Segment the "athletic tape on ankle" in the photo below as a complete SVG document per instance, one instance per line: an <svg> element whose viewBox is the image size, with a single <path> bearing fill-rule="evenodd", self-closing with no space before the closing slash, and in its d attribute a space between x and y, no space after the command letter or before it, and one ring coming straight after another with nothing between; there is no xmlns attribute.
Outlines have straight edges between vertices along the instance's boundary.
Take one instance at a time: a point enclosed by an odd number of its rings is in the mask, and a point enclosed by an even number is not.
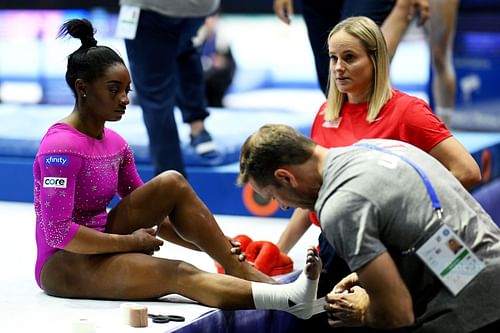
<svg viewBox="0 0 500 333"><path fill-rule="evenodd" d="M287 311L288 312L295 315L302 313L306 310L311 310L311 316L312 316L319 313L325 312L324 306L327 304L326 300L324 297L315 300L309 303L300 303L294 306L290 307Z"/></svg>

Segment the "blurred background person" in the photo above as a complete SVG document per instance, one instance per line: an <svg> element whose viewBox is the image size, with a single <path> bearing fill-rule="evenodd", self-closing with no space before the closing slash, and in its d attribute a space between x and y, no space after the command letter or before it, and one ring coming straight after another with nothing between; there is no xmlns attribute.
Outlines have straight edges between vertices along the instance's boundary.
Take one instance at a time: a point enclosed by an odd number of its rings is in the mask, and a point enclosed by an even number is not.
<svg viewBox="0 0 500 333"><path fill-rule="evenodd" d="M385 0L369 1L365 0L333 1L301 0L301 12L307 28L309 40L313 53L319 85L324 94L327 95L329 64L328 50L326 42L330 30L338 23L344 19L353 16L368 16L380 26L389 14L394 6L396 0ZM274 0L273 7L275 13L280 20L287 24L291 24L294 11L293 0Z"/></svg>
<svg viewBox="0 0 500 333"><path fill-rule="evenodd" d="M431 92L431 105L434 111L448 127L450 127L452 115L455 109L456 87L456 74L453 59L453 52L457 18L460 2L459 0L424 0L430 2L429 19L424 26L424 31L426 35L430 50L431 56L432 73ZM413 18L420 15L415 9L415 3L420 0L397 0L395 9L383 24L382 29L387 42L390 55L393 57L396 51L397 46L407 30Z"/></svg>
<svg viewBox="0 0 500 333"><path fill-rule="evenodd" d="M232 53L229 41L222 33L219 25L220 13L206 17L204 25L200 29L194 41L195 44L200 48L205 84L205 92L208 106L213 107L224 107L223 99L231 85L234 77L237 65Z"/></svg>
<svg viewBox="0 0 500 333"><path fill-rule="evenodd" d="M193 1L177 0L168 2L157 0L120 0L120 8L135 8L138 18L135 36L125 39L125 43L133 82L139 104L142 108L144 121L148 132L150 151L156 175L170 169L176 170L186 175L185 166L174 111L176 105L181 110L183 122L190 125L190 144L196 153L206 158L216 157L218 154L216 145L212 137L205 128L204 121L209 115L206 102L204 78L199 49L191 41L205 21L206 16L215 12L219 6L220 0L201 0Z"/></svg>

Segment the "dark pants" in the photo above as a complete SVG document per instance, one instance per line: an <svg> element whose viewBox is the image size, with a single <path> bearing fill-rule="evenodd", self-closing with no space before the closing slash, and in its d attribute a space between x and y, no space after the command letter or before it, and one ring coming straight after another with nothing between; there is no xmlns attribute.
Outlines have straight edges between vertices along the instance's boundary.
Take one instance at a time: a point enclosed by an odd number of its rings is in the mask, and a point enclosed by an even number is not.
<svg viewBox="0 0 500 333"><path fill-rule="evenodd" d="M142 10L140 16L136 38L132 40L125 40L134 89L143 112L144 122L148 133L151 156L156 174L166 170L173 169L185 174L185 169L178 132L174 115L174 110L176 105L181 109L183 122L188 123L206 118L209 114L206 108L204 80L199 51L192 43L193 37L204 22L204 18L183 18L169 17L150 11Z"/></svg>
<svg viewBox="0 0 500 333"><path fill-rule="evenodd" d="M335 25L346 18L353 16L368 16L378 24L381 25L392 9L396 0L301 0L302 14L307 27L309 39L314 57L317 75L321 90L326 94L328 81L329 69L329 61L327 41L328 34Z"/></svg>
<svg viewBox="0 0 500 333"><path fill-rule="evenodd" d="M474 331L471 333L483 333L496 332L500 332L500 320L498 320L488 325Z"/></svg>

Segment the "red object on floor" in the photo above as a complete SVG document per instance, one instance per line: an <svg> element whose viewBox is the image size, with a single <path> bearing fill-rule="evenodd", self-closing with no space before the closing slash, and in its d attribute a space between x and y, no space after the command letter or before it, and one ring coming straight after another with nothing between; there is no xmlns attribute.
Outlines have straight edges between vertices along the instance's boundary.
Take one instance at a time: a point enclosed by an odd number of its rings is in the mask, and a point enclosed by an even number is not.
<svg viewBox="0 0 500 333"><path fill-rule="evenodd" d="M281 252L277 245L269 241L254 241L249 237L245 235L239 235L233 238L239 242L240 241L242 252L245 252L247 262L251 263L260 271L270 276L285 274L293 271L293 260L286 254ZM224 273L224 268L217 262L215 263L218 273Z"/></svg>
<svg viewBox="0 0 500 333"><path fill-rule="evenodd" d="M240 243L241 244L241 248L243 252L246 251L247 246L252 242L252 239L246 235L241 234L234 237L234 239Z"/></svg>

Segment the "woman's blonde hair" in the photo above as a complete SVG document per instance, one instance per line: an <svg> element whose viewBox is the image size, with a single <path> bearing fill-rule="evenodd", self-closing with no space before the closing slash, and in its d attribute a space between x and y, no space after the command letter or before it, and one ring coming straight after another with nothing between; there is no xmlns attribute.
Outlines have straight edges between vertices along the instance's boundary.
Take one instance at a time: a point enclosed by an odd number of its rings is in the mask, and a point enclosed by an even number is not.
<svg viewBox="0 0 500 333"><path fill-rule="evenodd" d="M373 122L377 117L382 107L390 98L392 94L392 89L389 70L390 70L389 57L385 40L380 29L374 21L367 17L359 16L348 18L337 24L329 33L328 40L336 33L340 31L344 31L359 40L365 49L372 63L374 70L374 78L371 90L367 118L367 122ZM335 120L339 118L340 111L347 99L346 94L339 91L332 77L332 72L330 69L329 74L329 84L327 101L327 105L324 116L325 120L330 121Z"/></svg>

